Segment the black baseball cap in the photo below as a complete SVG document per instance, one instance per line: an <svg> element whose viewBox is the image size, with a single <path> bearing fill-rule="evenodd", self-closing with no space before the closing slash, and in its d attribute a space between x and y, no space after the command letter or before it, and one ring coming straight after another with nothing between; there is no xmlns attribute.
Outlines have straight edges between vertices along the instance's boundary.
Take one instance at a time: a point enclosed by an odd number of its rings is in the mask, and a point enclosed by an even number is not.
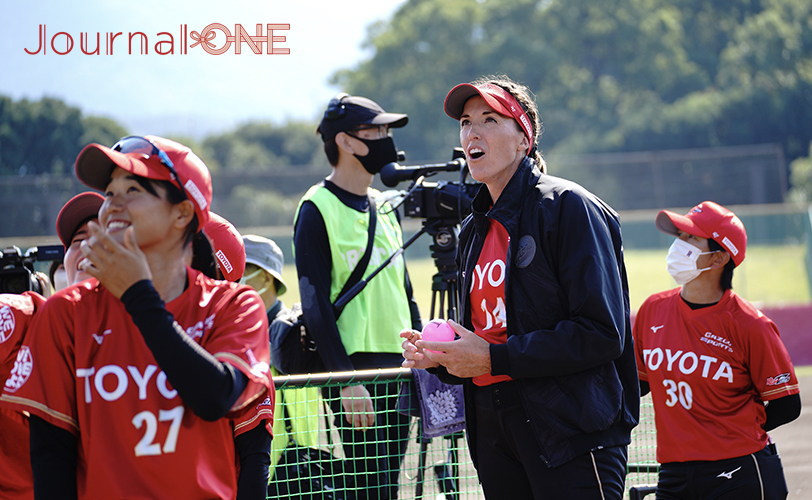
<svg viewBox="0 0 812 500"><path fill-rule="evenodd" d="M391 128L403 127L407 124L408 118L407 114L388 113L379 105L368 98L341 93L336 96L330 101L317 130L325 142L340 132L345 132L361 125L387 125Z"/></svg>

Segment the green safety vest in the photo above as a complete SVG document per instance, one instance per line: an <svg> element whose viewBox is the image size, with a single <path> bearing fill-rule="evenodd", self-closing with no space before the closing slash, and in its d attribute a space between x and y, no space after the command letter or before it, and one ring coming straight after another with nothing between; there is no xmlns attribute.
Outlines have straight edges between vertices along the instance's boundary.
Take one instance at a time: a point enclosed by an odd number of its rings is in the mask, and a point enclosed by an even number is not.
<svg viewBox="0 0 812 500"><path fill-rule="evenodd" d="M363 291L352 299L345 307L337 323L342 342L348 355L359 352L402 353L400 331L411 326L411 316L405 289L405 264L403 256L399 255L388 266L369 281ZM369 213L361 213L345 205L325 187L316 185L310 188L301 200L299 206L307 200L313 202L321 214L325 224L329 241L332 261L330 302L335 302L357 263L365 252L368 239ZM373 250L364 276L365 278L402 245L402 232L394 212L385 204L386 215L378 212ZM370 188L370 194L374 200L381 193Z"/></svg>

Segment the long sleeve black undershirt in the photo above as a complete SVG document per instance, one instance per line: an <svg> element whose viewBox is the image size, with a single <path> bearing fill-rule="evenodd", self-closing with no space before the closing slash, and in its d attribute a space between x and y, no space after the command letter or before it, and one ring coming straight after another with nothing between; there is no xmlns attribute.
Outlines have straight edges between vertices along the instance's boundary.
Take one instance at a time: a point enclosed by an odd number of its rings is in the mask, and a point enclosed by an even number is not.
<svg viewBox="0 0 812 500"><path fill-rule="evenodd" d="M336 323L336 319L330 299L332 260L329 241L323 217L313 202L307 201L301 205L294 230L294 242L296 250L296 264L305 322L309 331L317 344L327 371L350 371L356 369L363 369L399 366L402 360L401 354L387 353L358 353L348 356L340 338ZM340 188L326 179L322 184L345 205L361 213L368 213L369 205L367 196L356 195ZM419 311L413 297L411 284L406 271L404 278L404 285L409 303L412 327L421 330L421 321Z"/></svg>
<svg viewBox="0 0 812 500"><path fill-rule="evenodd" d="M78 496L77 483L77 437L70 432L51 424L40 418L32 415L29 419L29 428L30 458L33 475L34 493L36 500L76 500Z"/></svg>
<svg viewBox="0 0 812 500"><path fill-rule="evenodd" d="M765 409L767 418L763 428L768 432L780 426L795 420L800 414L802 405L799 393L769 401ZM641 397L647 395L650 391L650 386L648 382L640 380L639 383L640 387Z"/></svg>
<svg viewBox="0 0 812 500"><path fill-rule="evenodd" d="M796 419L800 416L802 404L801 399L799 394L795 394L769 401L765 409L767 418L764 427L765 431L770 431L780 426L790 422Z"/></svg>
<svg viewBox="0 0 812 500"><path fill-rule="evenodd" d="M265 500L267 493L267 487L269 479L271 461L270 457L271 437L264 425L259 425L254 428L240 435L235 438L240 467L236 500Z"/></svg>
<svg viewBox="0 0 812 500"><path fill-rule="evenodd" d="M171 313L166 309L163 301L150 280L142 280L133 285L122 295L121 300L138 328L161 369L186 406L202 419L209 421L214 421L226 415L242 393L248 382L247 377L228 363L222 363L188 336L175 321Z"/></svg>

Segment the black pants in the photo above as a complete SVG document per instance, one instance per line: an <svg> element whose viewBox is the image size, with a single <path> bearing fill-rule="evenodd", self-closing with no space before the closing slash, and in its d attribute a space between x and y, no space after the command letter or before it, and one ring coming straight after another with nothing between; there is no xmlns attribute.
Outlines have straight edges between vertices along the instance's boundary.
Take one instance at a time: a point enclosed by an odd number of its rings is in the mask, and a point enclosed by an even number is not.
<svg viewBox="0 0 812 500"><path fill-rule="evenodd" d="M717 461L701 461L666 463L661 465L656 496L656 500L771 500L786 499L788 492L780 458L774 445L769 445L763 449L750 455Z"/></svg>
<svg viewBox="0 0 812 500"><path fill-rule="evenodd" d="M627 446L620 446L594 450L557 467L549 468L541 459L541 451L518 395L518 391L514 382L503 382L492 386L475 388L477 465L477 470L486 498L490 500L503 499L534 499L619 500L623 498L627 457Z"/></svg>
<svg viewBox="0 0 812 500"><path fill-rule="evenodd" d="M346 461L345 470L357 492L355 499L397 499L399 473L408 443L409 428L411 417L397 412L397 405L400 382L377 384L364 384L371 396L376 415L374 427L363 431L354 429L346 420L340 398L340 387L324 387L323 394L328 401L335 416L334 423L339 432Z"/></svg>

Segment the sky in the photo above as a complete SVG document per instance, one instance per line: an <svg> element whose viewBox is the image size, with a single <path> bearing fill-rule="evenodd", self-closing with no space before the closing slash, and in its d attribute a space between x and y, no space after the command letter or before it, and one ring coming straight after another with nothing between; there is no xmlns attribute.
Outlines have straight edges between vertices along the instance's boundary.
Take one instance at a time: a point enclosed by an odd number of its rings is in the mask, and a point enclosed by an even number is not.
<svg viewBox="0 0 812 500"><path fill-rule="evenodd" d="M263 120L280 124L290 120L317 121L331 97L342 90L328 83L335 70L355 67L372 54L362 47L370 23L388 19L406 0L224 0L143 0L136 2L93 0L38 0L30 2L0 0L4 28L0 33L0 95L37 100L44 96L59 98L89 114L107 116L121 123L132 134L183 135L201 138L210 133L226 131L245 121ZM289 49L289 54L266 54L266 44L261 55L253 53L247 42L240 45L241 53L237 55L235 42L221 55L207 53L201 44L191 47L212 24L224 25L233 37L239 24L254 38L261 23L263 36L267 36L267 25L290 25L289 30L275 30L274 50ZM147 36L149 53L142 56L134 42L133 54L129 54L129 33L142 32ZM224 31L211 28L210 51L221 49L226 45ZM174 55L156 54L155 43L169 40L168 31L173 37ZM84 33L86 50L92 53L99 35L100 55L84 55L80 48ZM107 55L108 36L119 32L123 33L112 41L113 55ZM40 49L40 31L45 31L45 50ZM74 40L72 50L64 56L69 44L68 35ZM167 52L168 42L159 48ZM181 37L186 41L184 52Z"/></svg>

